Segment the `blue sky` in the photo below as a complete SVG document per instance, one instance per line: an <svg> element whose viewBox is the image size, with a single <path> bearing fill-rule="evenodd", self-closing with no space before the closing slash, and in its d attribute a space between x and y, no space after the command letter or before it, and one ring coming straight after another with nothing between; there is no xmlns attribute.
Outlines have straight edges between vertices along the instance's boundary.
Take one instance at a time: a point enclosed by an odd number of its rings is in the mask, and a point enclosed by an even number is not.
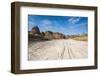
<svg viewBox="0 0 100 76"><path fill-rule="evenodd" d="M49 31L58 32L62 33L66 35L81 34L89 32L88 31L88 17L83 17L69 16L55 16L47 15L49 16L45 15L28 15L28 31L31 31L32 27L37 26L38 26L41 32L45 31Z"/></svg>

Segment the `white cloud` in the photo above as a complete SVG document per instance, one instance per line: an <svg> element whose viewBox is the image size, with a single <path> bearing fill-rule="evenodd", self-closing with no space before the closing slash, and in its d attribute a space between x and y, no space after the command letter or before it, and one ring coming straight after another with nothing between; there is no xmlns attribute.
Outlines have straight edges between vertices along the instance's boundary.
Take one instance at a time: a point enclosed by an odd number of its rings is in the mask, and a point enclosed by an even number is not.
<svg viewBox="0 0 100 76"><path fill-rule="evenodd" d="M45 25L51 25L52 24L50 20L42 20L41 23Z"/></svg>
<svg viewBox="0 0 100 76"><path fill-rule="evenodd" d="M71 17L73 18L71 18L67 21L70 22L73 24L75 24L80 21L80 20L79 16L78 18Z"/></svg>
<svg viewBox="0 0 100 76"><path fill-rule="evenodd" d="M41 22L40 20L40 25L39 26L45 30L48 30L53 29L52 22L49 20L42 20Z"/></svg>

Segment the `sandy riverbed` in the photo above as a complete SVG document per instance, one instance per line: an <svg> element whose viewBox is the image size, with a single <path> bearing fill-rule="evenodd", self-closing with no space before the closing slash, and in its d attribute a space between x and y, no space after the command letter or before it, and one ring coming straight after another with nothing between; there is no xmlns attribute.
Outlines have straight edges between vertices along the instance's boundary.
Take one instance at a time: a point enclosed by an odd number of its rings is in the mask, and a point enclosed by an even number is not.
<svg viewBox="0 0 100 76"><path fill-rule="evenodd" d="M35 42L31 42L33 43L29 44L28 51L28 59L31 60L50 60L65 59L80 59L87 58L88 56L88 43L85 41L78 41L70 39L66 40L67 39L61 39L59 40L53 40L47 41Z"/></svg>

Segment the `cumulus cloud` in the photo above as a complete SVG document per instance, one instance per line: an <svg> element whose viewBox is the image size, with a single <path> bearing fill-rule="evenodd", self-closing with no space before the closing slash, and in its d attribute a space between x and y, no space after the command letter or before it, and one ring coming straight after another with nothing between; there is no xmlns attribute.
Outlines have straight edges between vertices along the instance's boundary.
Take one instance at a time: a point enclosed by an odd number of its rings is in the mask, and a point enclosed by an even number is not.
<svg viewBox="0 0 100 76"><path fill-rule="evenodd" d="M80 18L79 17L77 18L72 17L67 21L73 24L75 24L80 21Z"/></svg>

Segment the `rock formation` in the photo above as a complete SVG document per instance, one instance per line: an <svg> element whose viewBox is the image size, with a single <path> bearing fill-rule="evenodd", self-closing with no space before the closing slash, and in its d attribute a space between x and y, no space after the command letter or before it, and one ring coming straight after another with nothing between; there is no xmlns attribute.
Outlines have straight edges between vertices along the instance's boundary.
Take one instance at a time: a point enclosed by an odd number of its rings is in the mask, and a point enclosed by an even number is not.
<svg viewBox="0 0 100 76"><path fill-rule="evenodd" d="M40 34L40 30L39 30L38 26L34 26L32 29L32 31L31 31L33 35Z"/></svg>
<svg viewBox="0 0 100 76"><path fill-rule="evenodd" d="M38 27L39 26L34 26L31 31L28 32L28 36L29 40L46 40L59 39L64 39L65 37L65 35L61 34L63 33L49 31L41 32L40 31Z"/></svg>
<svg viewBox="0 0 100 76"><path fill-rule="evenodd" d="M29 41L34 40L42 40L43 38L43 37L38 27L39 26L34 26L31 31L28 32L28 37Z"/></svg>

